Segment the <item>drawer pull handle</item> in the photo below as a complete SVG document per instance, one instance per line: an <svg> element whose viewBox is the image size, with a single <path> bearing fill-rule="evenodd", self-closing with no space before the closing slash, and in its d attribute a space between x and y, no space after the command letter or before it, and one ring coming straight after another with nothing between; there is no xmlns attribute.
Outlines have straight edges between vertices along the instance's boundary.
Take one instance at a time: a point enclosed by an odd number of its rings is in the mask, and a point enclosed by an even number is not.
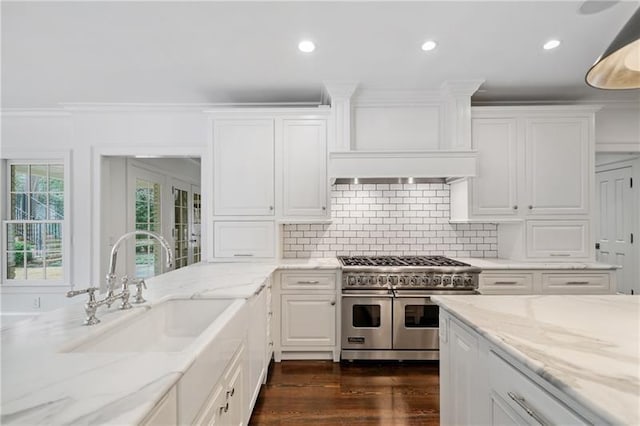
<svg viewBox="0 0 640 426"><path fill-rule="evenodd" d="M234 257L251 257L255 255L252 254L234 254Z"/></svg>
<svg viewBox="0 0 640 426"><path fill-rule="evenodd" d="M320 282L316 280L309 280L305 281L297 281L298 284L319 284Z"/></svg>
<svg viewBox="0 0 640 426"><path fill-rule="evenodd" d="M543 418L527 405L525 399L512 392L508 392L508 396L515 402L531 417L537 422L541 425L546 425L548 424Z"/></svg>
<svg viewBox="0 0 640 426"><path fill-rule="evenodd" d="M568 285L586 285L590 283L587 281L569 281L565 283Z"/></svg>
<svg viewBox="0 0 640 426"><path fill-rule="evenodd" d="M568 253L550 253L550 256L555 257L567 257L571 255Z"/></svg>
<svg viewBox="0 0 640 426"><path fill-rule="evenodd" d="M496 281L495 283L494 281L494 285L514 285L518 283L515 281Z"/></svg>

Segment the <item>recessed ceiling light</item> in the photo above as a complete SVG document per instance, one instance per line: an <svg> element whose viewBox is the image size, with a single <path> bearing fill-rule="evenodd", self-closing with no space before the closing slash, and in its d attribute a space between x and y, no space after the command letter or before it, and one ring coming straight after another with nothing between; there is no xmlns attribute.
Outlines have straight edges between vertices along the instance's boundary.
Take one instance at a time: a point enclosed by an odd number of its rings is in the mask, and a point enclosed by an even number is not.
<svg viewBox="0 0 640 426"><path fill-rule="evenodd" d="M429 41L424 42L421 47L423 51L430 51L436 48L437 44L436 42L432 40L427 40Z"/></svg>
<svg viewBox="0 0 640 426"><path fill-rule="evenodd" d="M314 51L315 49L315 45L312 41L306 40L302 40L298 45L298 49L303 52L306 53L310 53Z"/></svg>
<svg viewBox="0 0 640 426"><path fill-rule="evenodd" d="M554 39L546 42L543 46L544 49L546 50L550 50L558 47L561 43L559 40Z"/></svg>

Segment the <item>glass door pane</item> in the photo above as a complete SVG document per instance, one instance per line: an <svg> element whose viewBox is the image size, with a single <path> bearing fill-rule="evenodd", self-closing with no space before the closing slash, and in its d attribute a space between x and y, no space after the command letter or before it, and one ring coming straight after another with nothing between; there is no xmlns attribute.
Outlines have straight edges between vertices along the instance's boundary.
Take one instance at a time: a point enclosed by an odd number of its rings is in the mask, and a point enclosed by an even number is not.
<svg viewBox="0 0 640 426"><path fill-rule="evenodd" d="M189 258L188 254L189 250L189 232L188 234L189 224L188 213L189 207L188 202L189 196L188 191L174 187L173 191L174 199L174 227L173 231L175 244L174 248L175 268L176 269L189 265Z"/></svg>
<svg viewBox="0 0 640 426"><path fill-rule="evenodd" d="M161 233L161 185L158 183L139 178L136 179L135 203L135 230L144 230ZM157 241L145 235L136 235L135 250L135 276L138 278L145 278L153 276L161 272L161 247Z"/></svg>
<svg viewBox="0 0 640 426"><path fill-rule="evenodd" d="M190 240L192 251L192 259L190 263L196 263L201 261L201 240L200 236L201 222L201 195L198 188L192 185L192 201L191 212L192 210L191 236Z"/></svg>

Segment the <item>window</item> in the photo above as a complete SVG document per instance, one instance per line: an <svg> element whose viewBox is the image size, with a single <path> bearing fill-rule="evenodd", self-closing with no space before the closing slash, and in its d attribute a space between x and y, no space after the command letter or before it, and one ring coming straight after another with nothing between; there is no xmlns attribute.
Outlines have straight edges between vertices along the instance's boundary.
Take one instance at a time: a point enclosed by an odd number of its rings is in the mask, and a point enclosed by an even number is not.
<svg viewBox="0 0 640 426"><path fill-rule="evenodd" d="M135 201L135 229L161 233L161 186L159 183L144 179L136 178ZM135 276L138 278L148 278L161 273L161 248L158 242L154 239L145 235L136 235L135 252Z"/></svg>
<svg viewBox="0 0 640 426"><path fill-rule="evenodd" d="M64 166L63 162L27 162L9 161L7 169L9 176L7 180L9 197L7 218L4 222L5 240L3 254L6 266L3 271L3 282L8 283L35 283L39 281L54 282L63 282L65 278L66 244L65 233L65 189Z"/></svg>

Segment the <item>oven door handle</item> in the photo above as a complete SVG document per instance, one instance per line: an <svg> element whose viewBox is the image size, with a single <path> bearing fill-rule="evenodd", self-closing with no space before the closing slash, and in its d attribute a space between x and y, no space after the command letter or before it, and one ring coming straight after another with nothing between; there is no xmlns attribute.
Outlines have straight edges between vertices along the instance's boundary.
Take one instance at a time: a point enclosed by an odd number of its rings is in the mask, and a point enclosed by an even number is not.
<svg viewBox="0 0 640 426"><path fill-rule="evenodd" d="M361 292L359 293L342 293L342 297L355 298L375 297L382 298L393 298L394 296L393 294L389 293L369 293Z"/></svg>

